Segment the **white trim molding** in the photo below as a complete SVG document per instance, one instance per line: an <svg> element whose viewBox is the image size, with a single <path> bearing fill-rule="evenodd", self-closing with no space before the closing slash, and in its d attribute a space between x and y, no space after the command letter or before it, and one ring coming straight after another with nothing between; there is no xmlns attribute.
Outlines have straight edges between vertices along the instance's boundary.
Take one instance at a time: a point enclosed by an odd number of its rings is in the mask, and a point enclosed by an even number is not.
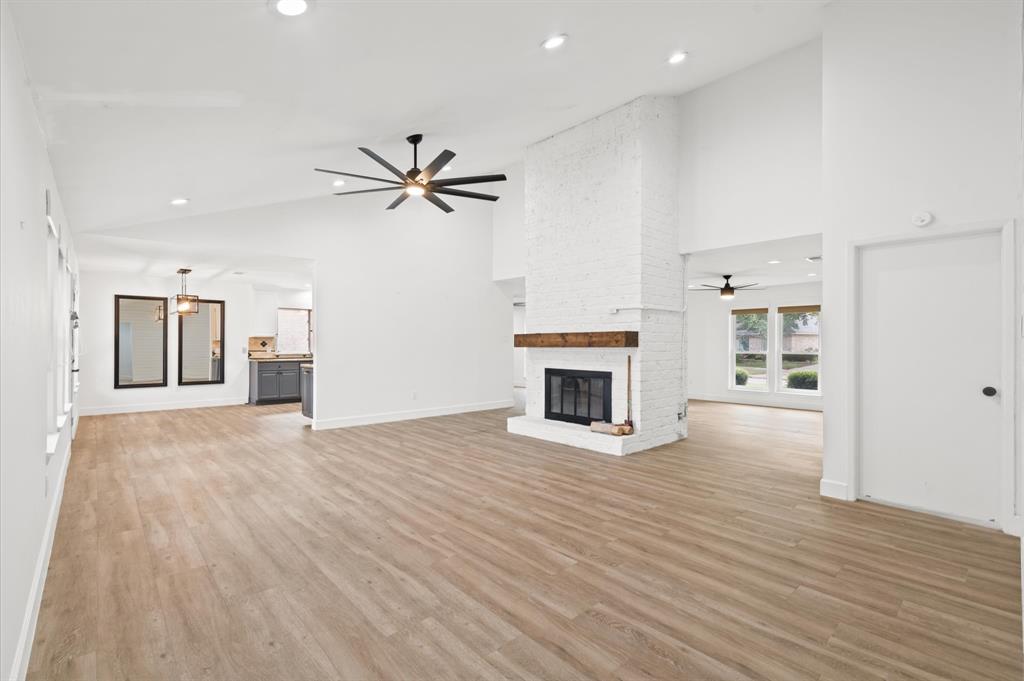
<svg viewBox="0 0 1024 681"><path fill-rule="evenodd" d="M851 501L855 501L855 496L851 495L851 487L845 482L830 480L822 478L819 485L819 495L842 500Z"/></svg>
<svg viewBox="0 0 1024 681"><path fill-rule="evenodd" d="M210 407L243 405L247 403L247 398L219 398L215 399L132 404L95 407L81 407L79 411L80 416L89 416L113 414L186 409Z"/></svg>
<svg viewBox="0 0 1024 681"><path fill-rule="evenodd" d="M489 410L511 408L515 402L511 399L495 401L455 405L422 409L328 418L314 418L312 430L326 430L384 423Z"/></svg>
<svg viewBox="0 0 1024 681"><path fill-rule="evenodd" d="M739 404L772 408L789 409L823 412L822 400L820 395L801 396L777 392L773 394L751 391L731 390L727 395L703 393L688 393L688 400L695 401L706 401Z"/></svg>
<svg viewBox="0 0 1024 681"><path fill-rule="evenodd" d="M38 553L32 582L19 636L10 671L10 680L20 680L26 677L50 559L58 521L66 478L71 456L72 434L65 428L59 435L63 457L58 478L52 488L53 494L42 540Z"/></svg>

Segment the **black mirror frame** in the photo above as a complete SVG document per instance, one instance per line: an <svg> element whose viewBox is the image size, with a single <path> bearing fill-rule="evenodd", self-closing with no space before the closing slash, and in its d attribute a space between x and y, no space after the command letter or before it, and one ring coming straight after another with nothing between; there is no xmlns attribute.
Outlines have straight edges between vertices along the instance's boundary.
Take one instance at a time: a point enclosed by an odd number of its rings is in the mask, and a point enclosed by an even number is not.
<svg viewBox="0 0 1024 681"><path fill-rule="evenodd" d="M182 349L183 333L183 317L179 315L178 320L177 376L179 386L188 386L205 385L224 384L226 375L226 356L224 339L226 330L225 321L226 305L224 300L199 299L197 304L219 304L221 309L220 320L221 364L220 376L219 380L195 381L183 381Z"/></svg>
<svg viewBox="0 0 1024 681"><path fill-rule="evenodd" d="M167 299L163 297L114 294L114 343L113 366L113 389L149 388L154 387L167 387L168 370L167 363L167 346L168 342L167 327ZM121 299L130 300L148 300L161 301L164 306L164 318L159 322L163 325L162 370L162 383L149 383L129 385L120 385L119 380L119 373L118 369L120 340L119 336L120 308Z"/></svg>

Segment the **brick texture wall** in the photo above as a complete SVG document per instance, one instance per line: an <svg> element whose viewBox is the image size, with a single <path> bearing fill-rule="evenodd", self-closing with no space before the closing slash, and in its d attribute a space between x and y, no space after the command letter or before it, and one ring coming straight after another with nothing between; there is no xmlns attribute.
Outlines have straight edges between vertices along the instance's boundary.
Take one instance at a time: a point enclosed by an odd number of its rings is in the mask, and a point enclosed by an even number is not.
<svg viewBox="0 0 1024 681"><path fill-rule="evenodd" d="M525 331L532 332L639 330L640 349L529 349L526 354L527 416L544 418L544 369L548 367L609 371L613 373L613 417L618 423L626 418L626 357L633 356L633 418L645 447L672 441L685 434L685 422L677 418L685 403L683 311L684 299L683 260L678 251L678 150L676 104L671 98L644 97L529 147L525 161L525 215L527 254Z"/></svg>

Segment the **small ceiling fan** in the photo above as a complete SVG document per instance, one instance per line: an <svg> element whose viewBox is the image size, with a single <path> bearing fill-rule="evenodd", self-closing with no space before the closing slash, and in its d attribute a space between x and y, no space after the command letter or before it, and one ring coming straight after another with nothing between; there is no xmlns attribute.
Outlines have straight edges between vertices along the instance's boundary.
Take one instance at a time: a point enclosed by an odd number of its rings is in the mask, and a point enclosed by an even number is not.
<svg viewBox="0 0 1024 681"><path fill-rule="evenodd" d="M423 139L423 134L412 134L405 139L413 146L413 165L407 172L403 172L380 156L366 147L358 147L361 151L392 173L397 180L369 176L319 168L314 171L387 183L392 186L370 189L342 192L336 192L335 195L347 195L401 190L401 194L386 208L390 210L396 208L410 196L421 196L442 210L447 213L453 212L453 208L440 198L438 194L493 201L497 201L499 197L495 195L473 192L451 188L460 185L506 181L507 177L503 174L484 175L448 178L433 180L434 176L440 171L455 157L455 153L449 150L444 150L422 170L418 166L418 145Z"/></svg>
<svg viewBox="0 0 1024 681"><path fill-rule="evenodd" d="M699 285L705 288L690 288L688 292L709 292L716 291L720 293L721 299L726 300L734 299L736 291L744 289L761 290L752 288L759 285L755 283L735 286L730 283L730 280L733 275L722 275L725 281L724 287L719 287L706 284Z"/></svg>

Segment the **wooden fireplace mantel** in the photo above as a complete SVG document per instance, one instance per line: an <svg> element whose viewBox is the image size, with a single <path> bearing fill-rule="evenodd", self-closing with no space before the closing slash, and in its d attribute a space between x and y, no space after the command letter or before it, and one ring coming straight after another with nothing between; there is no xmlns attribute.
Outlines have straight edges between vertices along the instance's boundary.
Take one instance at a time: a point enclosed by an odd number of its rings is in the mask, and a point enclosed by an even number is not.
<svg viewBox="0 0 1024 681"><path fill-rule="evenodd" d="M593 347L616 348L636 348L639 344L639 331L607 331L603 332L534 333L514 335L514 347L555 348L576 348Z"/></svg>

